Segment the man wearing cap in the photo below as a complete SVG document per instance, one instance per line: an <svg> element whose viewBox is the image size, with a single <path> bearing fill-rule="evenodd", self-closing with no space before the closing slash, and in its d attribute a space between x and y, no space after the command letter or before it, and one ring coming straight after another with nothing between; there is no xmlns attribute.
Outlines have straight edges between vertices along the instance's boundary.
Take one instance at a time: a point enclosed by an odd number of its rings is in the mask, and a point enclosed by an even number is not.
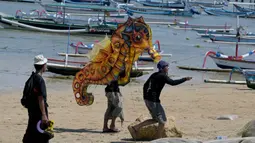
<svg viewBox="0 0 255 143"><path fill-rule="evenodd" d="M45 82L42 76L42 74L46 71L46 67L47 59L42 55L38 55L34 57L34 65L36 72L32 72L33 84L33 92L28 104L28 116L29 116L27 129L25 134L23 138L23 143L48 143L48 138L37 130L37 123L41 120L44 125L48 122L48 113L47 106L48 108L47 99L47 95Z"/></svg>
<svg viewBox="0 0 255 143"><path fill-rule="evenodd" d="M152 74L149 78L144 85L143 90L143 96L146 106L150 113L153 119L149 119L133 127L134 131L138 131L141 127L156 123L159 123L158 128L157 134L157 138L161 138L164 130L165 124L167 120L164 110L161 104L159 99L161 91L166 83L173 86L176 85L180 84L193 78L187 77L176 80L172 80L172 79L168 77L168 73L169 65L168 63L164 61L160 61L157 65L157 67L159 71Z"/></svg>

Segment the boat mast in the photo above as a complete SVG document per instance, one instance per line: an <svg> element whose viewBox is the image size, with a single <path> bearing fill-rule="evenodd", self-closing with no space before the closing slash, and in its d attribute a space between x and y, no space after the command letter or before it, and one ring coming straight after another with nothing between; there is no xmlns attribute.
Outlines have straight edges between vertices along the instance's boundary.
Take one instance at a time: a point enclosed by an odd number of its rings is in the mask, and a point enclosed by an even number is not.
<svg viewBox="0 0 255 143"><path fill-rule="evenodd" d="M235 56L237 59L238 55L238 44L240 41L240 33L239 20L239 15L237 15L237 19L236 32L237 30L236 38L238 38L237 42L236 43L236 52Z"/></svg>
<svg viewBox="0 0 255 143"><path fill-rule="evenodd" d="M68 37L67 52L66 50L65 61L65 66L69 65L68 64L68 55L69 51L70 39L70 30L71 24L69 23Z"/></svg>

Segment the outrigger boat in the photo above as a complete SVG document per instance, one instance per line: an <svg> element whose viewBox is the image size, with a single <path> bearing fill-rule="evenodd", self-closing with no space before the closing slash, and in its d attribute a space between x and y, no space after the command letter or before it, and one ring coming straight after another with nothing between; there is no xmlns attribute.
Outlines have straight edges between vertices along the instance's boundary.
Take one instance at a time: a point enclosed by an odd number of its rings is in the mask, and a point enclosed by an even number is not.
<svg viewBox="0 0 255 143"><path fill-rule="evenodd" d="M64 60L60 60L56 59L48 58L47 68L48 72L50 72L63 75L74 75L82 69L87 63L85 62L68 61ZM131 73L131 77L139 77L143 75L149 73L147 72L152 71L155 69L152 67L136 67L138 68L133 67L133 69Z"/></svg>
<svg viewBox="0 0 255 143"><path fill-rule="evenodd" d="M117 18L99 17L100 16L95 17L91 17L86 19L77 19L71 18L71 16L70 14L66 14L64 15L62 11L57 12L56 14L52 14L48 13L44 10L40 11L41 10L34 10L28 14L20 10L17 10L16 13L15 17L18 18L34 19L39 20L43 20L50 21L56 23L71 23L77 25L83 25L86 23L90 24L89 25L93 23L96 24L98 23L103 24L103 23L108 24L116 25L116 26L121 23L124 23L124 21L121 17L121 19ZM65 19L64 17L65 15Z"/></svg>
<svg viewBox="0 0 255 143"><path fill-rule="evenodd" d="M106 12L105 13L104 15L107 15L107 17L119 17L123 18L127 15L125 10L123 9L116 8L112 7L101 6L93 5L80 5L64 3L43 4L40 3L41 6L48 12L57 12L61 11L65 13L69 13L73 14L76 13L84 15L93 15L103 16L101 15L99 15L98 11Z"/></svg>
<svg viewBox="0 0 255 143"><path fill-rule="evenodd" d="M88 21L88 24L82 24L68 23L73 21L66 21L66 15L64 11L62 19L60 16L61 21L59 22L56 21L51 18L46 18L42 19L38 18L28 18L20 16L13 17L9 16L1 16L0 14L0 23L2 23L2 25L6 25L6 27L19 28L23 28L31 30L43 32L62 33L67 33L69 32L68 27L69 29L69 25L71 25L70 30L71 33L92 34L107 34L111 35L114 30L116 29L117 25L118 24L107 24L105 18L106 20L106 16L105 14L109 9L110 8L100 9L96 8L95 11L99 12L97 13L104 12L104 17L99 24L99 21L95 24L90 24ZM86 7L88 6L83 6Z"/></svg>
<svg viewBox="0 0 255 143"><path fill-rule="evenodd" d="M229 78L228 80L224 80L210 79L204 79L204 82L207 83L212 83L229 84L239 84L244 85L246 84L248 88L255 89L255 70L245 69L241 69L237 67L238 68L234 68L230 71ZM233 72L237 72L242 74L244 76L245 80L243 81L236 81L232 80L232 74Z"/></svg>
<svg viewBox="0 0 255 143"><path fill-rule="evenodd" d="M236 51L235 56L231 56L225 55L224 54L220 52L208 51L205 55L204 61L203 64L203 68L205 67L206 59L208 56L212 58L215 63L219 68L226 69L231 69L235 67L238 67L242 69L255 69L255 61L253 60L254 61L249 60L245 60L244 58L252 55L255 53L255 50L253 50L249 52L246 54L239 56L238 53L238 45L240 41L240 38L238 38L238 41L236 43ZM238 24L237 32L239 32L240 31L239 22L237 22ZM239 16L237 16L237 21L239 21Z"/></svg>

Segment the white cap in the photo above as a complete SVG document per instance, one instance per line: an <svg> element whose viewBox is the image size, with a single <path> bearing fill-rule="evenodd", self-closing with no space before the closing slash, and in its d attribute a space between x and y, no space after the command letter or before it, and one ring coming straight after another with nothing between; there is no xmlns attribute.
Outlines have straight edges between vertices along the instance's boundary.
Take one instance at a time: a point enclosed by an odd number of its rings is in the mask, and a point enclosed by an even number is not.
<svg viewBox="0 0 255 143"><path fill-rule="evenodd" d="M37 65L43 65L47 63L47 58L43 58L45 57L42 55L38 55L34 57L34 64Z"/></svg>

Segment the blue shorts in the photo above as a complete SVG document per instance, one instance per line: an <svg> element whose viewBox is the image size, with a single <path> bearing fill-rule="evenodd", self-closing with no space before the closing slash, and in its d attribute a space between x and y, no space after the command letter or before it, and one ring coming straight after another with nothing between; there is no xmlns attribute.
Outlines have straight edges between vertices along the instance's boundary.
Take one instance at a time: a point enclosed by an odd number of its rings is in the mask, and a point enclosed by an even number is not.
<svg viewBox="0 0 255 143"><path fill-rule="evenodd" d="M161 104L159 103L146 100L144 100L147 108L148 108L149 111L153 119L157 121L158 123L165 124L167 120L164 109L163 108Z"/></svg>

